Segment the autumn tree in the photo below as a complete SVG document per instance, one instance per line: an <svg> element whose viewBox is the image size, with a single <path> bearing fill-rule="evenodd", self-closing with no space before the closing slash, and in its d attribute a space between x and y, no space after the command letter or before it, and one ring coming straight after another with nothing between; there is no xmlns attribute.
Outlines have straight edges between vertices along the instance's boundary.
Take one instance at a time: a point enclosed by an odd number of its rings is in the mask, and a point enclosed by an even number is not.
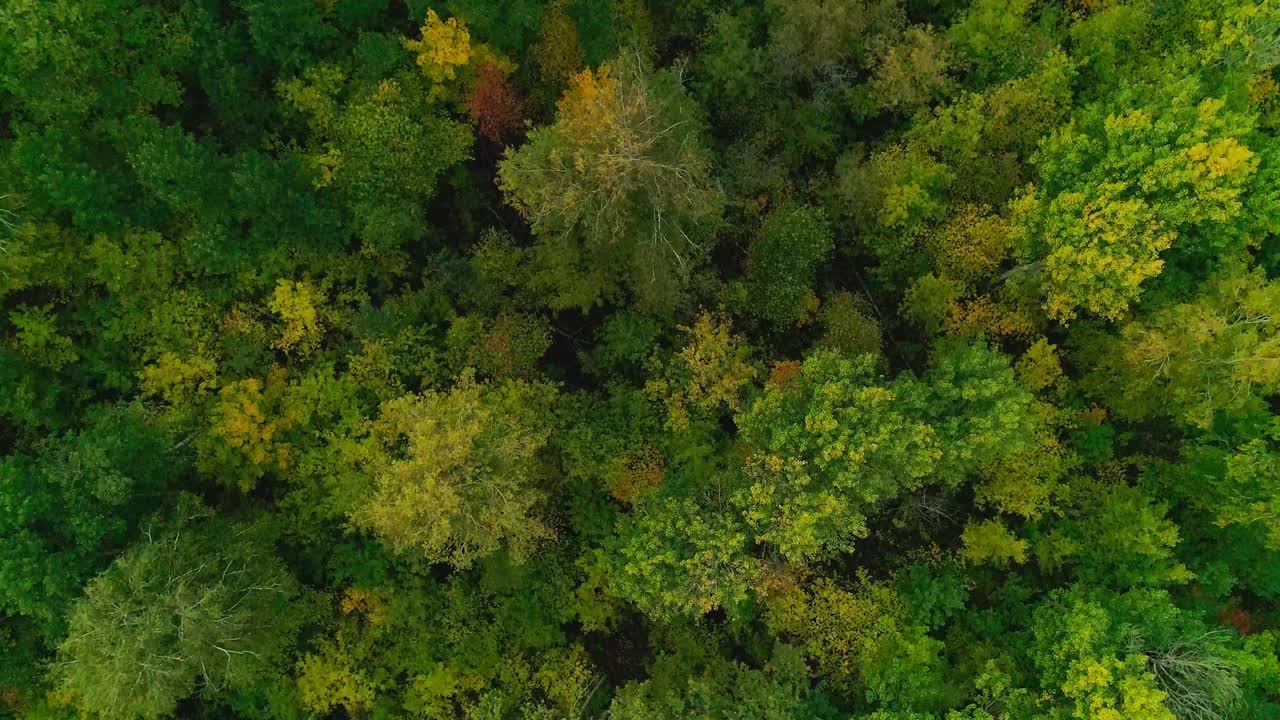
<svg viewBox="0 0 1280 720"><path fill-rule="evenodd" d="M646 307L668 308L680 298L682 284L707 251L711 230L720 214L721 196L712 179L699 110L685 91L678 70L652 71L640 56L628 53L611 64L576 74L557 106L556 122L531 132L525 145L512 152L500 163L499 182L509 202L528 220L539 241L534 250L535 284L547 291L552 308L580 307L584 310L608 299L617 299L624 288Z"/></svg>
<svg viewBox="0 0 1280 720"><path fill-rule="evenodd" d="M524 100L518 90L513 87L507 73L495 62L484 62L479 65L468 101L468 111L476 123L478 132L493 143L500 144L515 134L520 128L524 113Z"/></svg>
<svg viewBox="0 0 1280 720"><path fill-rule="evenodd" d="M544 82L559 91L572 76L582 70L587 63L576 25L566 10L568 3L564 0L555 0L544 13L536 41L530 50L530 54Z"/></svg>
<svg viewBox="0 0 1280 720"><path fill-rule="evenodd" d="M1166 255L1181 263L1202 263L1214 254L1234 255L1251 237L1276 223L1270 213L1241 213L1252 193L1264 190L1257 152L1251 148L1253 126L1249 115L1212 96L1193 78L1158 86L1139 85L1103 104L1095 104L1043 142L1035 160L1040 179L1033 193L1022 198L1015 209L1023 241L1020 250L1023 262L1038 263L1046 296L1045 309L1054 318L1067 322L1082 312L1116 320L1138 299L1145 282L1161 273Z"/></svg>
<svg viewBox="0 0 1280 720"><path fill-rule="evenodd" d="M538 317L522 313L501 313L494 319L476 316L464 316L454 321L446 337L449 360L455 371L460 372L468 367L487 377L502 379L509 378L531 379L536 373L537 364L551 344L551 335L546 321Z"/></svg>
<svg viewBox="0 0 1280 720"><path fill-rule="evenodd" d="M858 151L852 151L841 156L837 163L837 178L833 188L841 209L852 218L864 236L863 241L881 261L895 268L911 267L917 243L922 239L929 225L943 217L946 212L946 193L956 179L953 171L930 156L923 148L912 145L896 145L874 151L869 157Z"/></svg>
<svg viewBox="0 0 1280 720"><path fill-rule="evenodd" d="M433 98L446 94L446 84L457 78L459 69L469 64L472 57L470 37L465 21L457 17L452 17L442 20L433 9L428 9L426 18L421 30L421 40L404 40L404 47L416 54L416 62L425 77L432 82L430 93Z"/></svg>
<svg viewBox="0 0 1280 720"><path fill-rule="evenodd" d="M929 28L912 27L905 30L900 38L885 46L878 54L867 89L873 108L895 112L912 112L928 105L944 93L947 82L946 73L949 59L945 39L941 38Z"/></svg>
<svg viewBox="0 0 1280 720"><path fill-rule="evenodd" d="M796 586L767 599L766 620L772 631L795 642L834 687L849 695L865 697L870 703L905 713L936 708L942 688L942 674L945 669L940 642L928 636L925 626L913 622L908 605L892 587L861 574L849 587L827 578L817 578L803 586Z"/></svg>
<svg viewBox="0 0 1280 720"><path fill-rule="evenodd" d="M502 547L521 559L553 532L539 514L544 494L538 487L538 453L547 441L547 430L536 418L548 409L554 392L547 386L513 382L492 386L478 384L468 371L450 391L408 395L384 404L374 432L386 448L372 469L376 472L376 488L350 511L352 522L379 535L397 552L412 552L431 562L442 562L463 568Z"/></svg>
<svg viewBox="0 0 1280 720"><path fill-rule="evenodd" d="M650 363L651 377L645 386L646 394L666 405L667 426L675 430L687 429L691 422L715 421L725 414L744 410L746 396L759 374L759 368L743 338L733 333L729 320L704 311L692 326L681 327L688 339L682 348L668 359L655 356Z"/></svg>
<svg viewBox="0 0 1280 720"><path fill-rule="evenodd" d="M286 383L283 370L277 367L265 380L250 378L225 384L209 412L210 429L198 435L196 443L199 470L221 484L247 492L266 476L286 470L291 463L291 445L284 436L296 423L296 414L282 404Z"/></svg>

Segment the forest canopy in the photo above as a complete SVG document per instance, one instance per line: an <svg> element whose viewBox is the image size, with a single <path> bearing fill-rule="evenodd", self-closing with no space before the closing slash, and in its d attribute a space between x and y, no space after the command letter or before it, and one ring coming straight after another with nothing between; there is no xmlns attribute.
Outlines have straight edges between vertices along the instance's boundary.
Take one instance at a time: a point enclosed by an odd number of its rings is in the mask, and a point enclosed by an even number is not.
<svg viewBox="0 0 1280 720"><path fill-rule="evenodd" d="M1280 720L1280 4L1268 0L9 0L0 3L0 716L36 720L653 720Z"/></svg>

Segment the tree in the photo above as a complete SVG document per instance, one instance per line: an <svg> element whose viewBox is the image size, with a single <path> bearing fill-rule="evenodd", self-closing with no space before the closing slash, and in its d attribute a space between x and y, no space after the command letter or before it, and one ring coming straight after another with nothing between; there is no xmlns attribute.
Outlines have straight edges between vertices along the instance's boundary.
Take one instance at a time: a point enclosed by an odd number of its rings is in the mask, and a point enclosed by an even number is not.
<svg viewBox="0 0 1280 720"><path fill-rule="evenodd" d="M480 134L495 144L501 144L519 130L524 114L524 98L512 85L506 73L497 62L482 62L477 69L467 106Z"/></svg>
<svg viewBox="0 0 1280 720"><path fill-rule="evenodd" d="M934 478L954 487L979 471L997 464L1024 449L1040 421L1030 393L1019 383L1007 356L981 342L953 341L939 344L930 359L930 366L919 380L909 376L901 376L890 386L898 399L896 409L929 424L939 440L941 456L933 471Z"/></svg>
<svg viewBox="0 0 1280 720"><path fill-rule="evenodd" d="M1041 263L1047 313L1058 320L1071 321L1081 310L1116 320L1138 299L1143 282L1161 273L1164 252L1187 271L1199 275L1212 257L1235 257L1249 238L1274 227L1276 220L1269 212L1241 213L1253 193L1270 193L1268 176L1259 173L1259 155L1249 146L1256 143L1251 117L1210 94L1192 77L1157 86L1141 84L1104 102L1090 105L1075 120L1045 139L1034 160L1041 179L1035 191L1018 202L1017 217L1024 240L1020 252L1024 261Z"/></svg>
<svg viewBox="0 0 1280 720"><path fill-rule="evenodd" d="M69 636L59 647L55 672L60 688L81 710L103 718L158 718L170 715L179 701L196 691L211 692L245 687L278 662L297 629L297 614L289 609L302 592L281 562L274 555L266 522L238 523L212 517L209 511L189 503L178 509L178 519L168 526L158 524L145 531L141 540L91 583L71 611Z"/></svg>
<svg viewBox="0 0 1280 720"><path fill-rule="evenodd" d="M1116 195L1122 188L1112 185L1101 188L1101 196L1091 201L1084 193L1064 193L1050 201L1038 225L1023 225L1037 237L1043 237L1046 249L1042 269L1046 293L1045 311L1053 318L1064 322L1075 318L1081 309L1110 320L1120 319L1140 295L1143 282L1158 275L1165 265L1159 254L1173 244L1176 234L1161 227L1149 205L1140 198L1121 199Z"/></svg>
<svg viewBox="0 0 1280 720"><path fill-rule="evenodd" d="M837 162L837 178L834 190L842 210L851 217L865 236L864 241L882 262L894 268L912 267L914 246L924 235L927 226L945 215L945 194L955 180L955 175L946 165L935 160L921 148L913 145L895 145L873 152L868 159L856 150L842 155Z"/></svg>
<svg viewBox="0 0 1280 720"><path fill-rule="evenodd" d="M557 91L576 73L583 69L586 62L577 27L565 10L567 3L563 0L555 0L543 14L536 42L530 50L530 56L539 71L540 77Z"/></svg>
<svg viewBox="0 0 1280 720"><path fill-rule="evenodd" d="M455 16L442 21L433 9L428 9L425 22L421 29L421 40L404 40L405 48L416 53L416 62L422 72L431 82L431 97L437 97L446 93L445 84L457 78L459 68L469 64L472 57L470 38L465 21Z"/></svg>
<svg viewBox="0 0 1280 720"><path fill-rule="evenodd" d="M881 355L883 342L881 325L872 315L873 310L864 299L845 292L828 295L820 306L818 322L824 330L815 347L827 348L840 352L850 358L864 354Z"/></svg>
<svg viewBox="0 0 1280 720"><path fill-rule="evenodd" d="M1007 566L1010 561L1020 564L1026 560L1027 542L1016 537L998 520L987 520L982 522L970 522L965 526L962 538L964 545L963 555L970 561L976 564L988 563L1000 566Z"/></svg>
<svg viewBox="0 0 1280 720"><path fill-rule="evenodd" d="M165 437L140 404L96 407L82 430L52 436L28 453L15 453L0 464L0 538L7 550L0 559L0 607L9 614L30 616L51 638L59 636L65 625L64 612L90 578L105 567L116 553L123 551L134 538L143 515L157 504L157 498L181 478L185 464L170 452Z"/></svg>
<svg viewBox="0 0 1280 720"><path fill-rule="evenodd" d="M910 113L926 106L943 94L947 82L946 73L949 60L945 39L938 37L930 28L910 27L893 43L885 46L878 54L867 89L875 109Z"/></svg>
<svg viewBox="0 0 1280 720"><path fill-rule="evenodd" d="M743 16L727 12L720 12L710 17L706 33L701 37L692 84L711 111L727 116L735 111L747 108L759 95L761 88L758 78L765 72L765 59L763 50L752 45L751 24Z"/></svg>
<svg viewBox="0 0 1280 720"><path fill-rule="evenodd" d="M875 376L875 358L864 355L849 360L829 351L818 351L805 360L799 375L782 385L770 387L735 419L743 440L754 453L746 468L747 486L734 497L757 541L775 546L784 557L797 562L811 557L852 550L854 540L867 534L867 514L879 503L904 491L922 486L944 454L934 429L898 409L897 393Z"/></svg>
<svg viewBox="0 0 1280 720"><path fill-rule="evenodd" d="M757 570L757 562L747 554L749 536L733 513L722 507L700 503L692 498L661 493L651 495L642 501L621 521L607 547L613 566L610 577L610 590L618 596L632 602L656 621L682 616L699 616L719 608L732 611L746 600Z"/></svg>
<svg viewBox="0 0 1280 720"><path fill-rule="evenodd" d="M1044 689L1062 694L1073 707L1076 718L1104 718L1120 717L1147 720L1174 720L1170 694L1161 687L1169 685L1170 678L1160 679L1151 660L1156 653L1150 644L1163 645L1185 631L1185 619L1163 592L1134 590L1121 595L1091 593L1081 588L1054 591L1047 602L1035 610L1032 630L1036 641L1032 652Z"/></svg>
<svg viewBox="0 0 1280 720"><path fill-rule="evenodd" d="M248 493L262 477L288 469L291 459L291 445L283 435L296 425L297 415L281 404L286 385L283 371L278 368L264 382L254 377L225 384L219 392L217 401L209 412L210 429L197 437L198 469L219 483Z"/></svg>
<svg viewBox="0 0 1280 720"><path fill-rule="evenodd" d="M471 315L460 317L453 322L446 337L450 363L455 371L460 372L468 367L487 377L498 379L515 378L531 379L537 374L537 365L551 344L551 334L544 319L523 313L503 313L492 319Z"/></svg>
<svg viewBox="0 0 1280 720"><path fill-rule="evenodd" d="M1267 414L1259 421L1250 418L1234 424L1223 423L1224 431L1209 434L1183 446L1184 463L1169 469L1179 492L1187 495L1202 511L1211 515L1218 526L1240 525L1260 528L1269 548L1280 549L1280 418Z"/></svg>
<svg viewBox="0 0 1280 720"><path fill-rule="evenodd" d="M650 379L645 386L646 394L667 406L667 427L673 430L687 429L691 422L716 421L727 412L737 412L743 410L745 398L759 374L758 364L753 360L751 349L740 336L733 334L728 319L703 311L692 326L680 328L688 338L681 349L665 361L656 355L650 362Z"/></svg>
<svg viewBox="0 0 1280 720"><path fill-rule="evenodd" d="M1084 514L1078 519L1069 517L1062 520L1046 535L1037 550L1043 568L1051 570L1066 564L1073 565L1077 577L1091 585L1120 587L1141 586L1156 587L1187 582L1194 577L1173 551L1179 540L1178 527L1166 517L1167 509L1165 504L1145 496L1140 490L1122 485L1107 487L1099 483L1080 482L1077 492L1087 500L1081 503Z"/></svg>
<svg viewBox="0 0 1280 720"><path fill-rule="evenodd" d="M966 93L920 117L907 131L907 144L924 149L966 181L952 186L951 193L955 199L977 204L1002 205L1032 178L1031 161L1042 139L1063 124L1071 114L1074 82L1077 76L1075 64L1067 54L1057 49L1045 54L1026 74L980 92ZM983 5L1006 3L1012 0L984 0L973 7L970 12L990 10Z"/></svg>
<svg viewBox="0 0 1280 720"><path fill-rule="evenodd" d="M286 352L294 351L305 355L317 347L321 339L321 317L317 306L323 303L324 299L319 290L309 281L292 281L282 279L278 280L269 304L272 311L284 321L284 327L274 346Z"/></svg>
<svg viewBox="0 0 1280 720"><path fill-rule="evenodd" d="M1280 284L1267 279L1260 269L1248 270L1233 262L1225 262L1222 270L1212 275L1192 300L1172 303L1139 316L1121 326L1117 335L1086 335L1079 354L1093 369L1086 379L1086 387L1105 396L1118 413L1135 420L1161 414L1207 430L1219 413L1238 415L1247 413L1267 394L1280 387L1280 339L1272 314L1280 299Z"/></svg>
<svg viewBox="0 0 1280 720"><path fill-rule="evenodd" d="M835 688L849 694L856 692L871 703L905 711L934 709L942 683L941 643L928 637L923 626L912 624L902 598L890 587L861 575L852 587L844 587L825 577L815 578L804 587L794 587L769 599L766 617L772 632L794 639L813 663Z"/></svg>
<svg viewBox="0 0 1280 720"><path fill-rule="evenodd" d="M677 687L671 687L660 677L626 685L614 698L609 707L608 720L636 720L677 715L692 720L729 720L733 718L748 717L764 720L785 720L798 717L817 717L820 703L811 696L804 658L793 646L779 645L773 651L769 662L761 670L739 662L726 662L717 657L706 663L707 667L697 675L679 678Z"/></svg>
<svg viewBox="0 0 1280 720"><path fill-rule="evenodd" d="M1034 60L1039 49L1050 42L1043 31L1032 23L1032 0L975 0L948 29L947 37L958 58L979 86L1021 76Z"/></svg>
<svg viewBox="0 0 1280 720"><path fill-rule="evenodd" d="M720 215L722 199L710 176L710 160L697 107L685 91L679 74L672 70L654 72L634 53L594 71L586 70L573 76L569 88L557 104L556 122L530 132L527 142L500 162L499 183L509 202L529 221L540 242L534 249L535 283L549 293L552 308L581 307L584 311L626 289L647 307L668 308L678 299L683 282L706 251L710 232Z"/></svg>
<svg viewBox="0 0 1280 720"><path fill-rule="evenodd" d="M776 328L783 329L803 321L818 303L812 288L815 272L833 249L832 233L824 212L812 207L791 205L777 209L765 219L748 259L747 282L749 296L753 311Z"/></svg>
<svg viewBox="0 0 1280 720"><path fill-rule="evenodd" d="M768 50L769 66L775 74L809 81L824 75L839 76L842 69L847 67L860 68L869 64L869 50L880 36L887 36L904 24L902 9L893 2L884 0L858 0L854 2L842 2L838 0L805 0L798 3L773 0L766 5L772 14Z"/></svg>
<svg viewBox="0 0 1280 720"><path fill-rule="evenodd" d="M549 434L537 418L549 408L555 392L548 386L514 382L492 385L477 385L471 372L464 372L450 391L409 395L384 403L374 431L385 449L375 465L376 488L351 510L350 517L357 526L374 531L397 552L411 552L431 562L445 562L462 569L502 547L521 560L554 533L537 512L545 494L537 487L539 472L537 456Z"/></svg>
<svg viewBox="0 0 1280 720"><path fill-rule="evenodd" d="M339 66L317 65L277 85L277 91L290 110L305 119L312 131L312 144L304 156L315 188L333 187L343 192L352 204L364 211L395 205L400 201L421 201L435 193L438 176L446 169L469 157L472 135L467 126L446 116L429 99L433 86L424 87L424 77L401 74L389 78L360 82Z"/></svg>

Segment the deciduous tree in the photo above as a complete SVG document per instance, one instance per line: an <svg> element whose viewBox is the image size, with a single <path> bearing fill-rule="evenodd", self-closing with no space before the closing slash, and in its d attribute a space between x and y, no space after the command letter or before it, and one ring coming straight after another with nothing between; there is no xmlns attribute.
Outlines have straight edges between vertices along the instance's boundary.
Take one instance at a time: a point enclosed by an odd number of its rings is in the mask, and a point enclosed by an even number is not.
<svg viewBox="0 0 1280 720"><path fill-rule="evenodd" d="M557 106L556 122L530 132L527 142L500 163L500 185L509 200L530 223L540 242L535 249L536 283L550 293L549 303L553 308L579 307L584 310L626 289L648 307L669 308L678 299L685 279L705 253L723 201L712 179L699 109L684 89L677 70L654 71L634 52L596 70L576 74Z"/></svg>
<svg viewBox="0 0 1280 720"><path fill-rule="evenodd" d="M533 548L554 534L540 513L545 494L538 488L538 454L547 441L548 431L536 418L548 410L554 392L546 386L513 381L493 386L476 384L472 374L465 371L451 391L408 395L384 404L375 432L387 450L373 469L377 475L375 491L350 512L352 521L384 538L396 552L411 552L427 560L466 568L479 558L504 547L517 558L526 558Z"/></svg>

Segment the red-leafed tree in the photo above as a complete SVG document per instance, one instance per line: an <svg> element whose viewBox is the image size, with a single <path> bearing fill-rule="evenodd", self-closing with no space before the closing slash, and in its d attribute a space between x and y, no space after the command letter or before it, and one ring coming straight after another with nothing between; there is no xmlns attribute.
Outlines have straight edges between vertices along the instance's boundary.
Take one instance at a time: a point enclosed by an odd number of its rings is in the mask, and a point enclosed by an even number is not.
<svg viewBox="0 0 1280 720"><path fill-rule="evenodd" d="M476 121L478 132L493 142L500 143L519 128L523 115L524 101L519 92L513 88L502 68L492 62L483 62L477 69L473 88L468 105L469 112Z"/></svg>

